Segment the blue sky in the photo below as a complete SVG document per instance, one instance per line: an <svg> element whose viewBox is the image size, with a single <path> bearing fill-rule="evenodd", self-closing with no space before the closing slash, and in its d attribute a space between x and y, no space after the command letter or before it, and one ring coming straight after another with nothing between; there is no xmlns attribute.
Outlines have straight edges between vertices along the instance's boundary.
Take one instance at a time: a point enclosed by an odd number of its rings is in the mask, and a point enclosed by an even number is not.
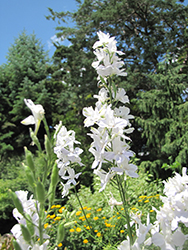
<svg viewBox="0 0 188 250"><path fill-rule="evenodd" d="M45 16L49 15L48 7L52 8L55 11L65 11L69 10L72 11L77 9L76 0L0 0L0 65L6 62L6 56L8 52L9 47L11 47L11 44L14 44L14 41L24 29L28 35L34 32L37 38L41 40L45 50L50 50L48 55L52 56L54 51L53 46L50 46L50 39L56 34L55 28L58 26L57 21L47 20Z"/></svg>
<svg viewBox="0 0 188 250"><path fill-rule="evenodd" d="M50 45L50 39L56 34L55 27L58 27L57 21L48 20L44 17L49 14L48 7L52 8L55 11L72 11L77 9L77 6L75 0L0 0L0 65L6 62L6 56L8 52L8 48L14 43L15 38L17 38L21 32L25 29L28 35L34 32L37 38L41 40L45 50L49 50L49 56L51 57L54 51L54 47ZM188 4L188 0L185 0L184 4L186 5Z"/></svg>

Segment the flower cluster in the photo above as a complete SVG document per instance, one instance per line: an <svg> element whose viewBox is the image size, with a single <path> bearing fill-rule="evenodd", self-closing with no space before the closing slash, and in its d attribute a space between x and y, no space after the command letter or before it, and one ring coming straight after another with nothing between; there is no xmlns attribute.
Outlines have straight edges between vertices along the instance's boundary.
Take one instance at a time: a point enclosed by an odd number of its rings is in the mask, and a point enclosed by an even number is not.
<svg viewBox="0 0 188 250"><path fill-rule="evenodd" d="M57 156L58 160L57 161L57 165L60 170L59 169L59 174L62 179L67 180L66 184L62 183L63 187L62 197L68 195L71 184L76 185L76 181L81 173L77 173L76 175L74 169L70 167L71 164L75 164L83 165L79 156L83 151L83 150L78 147L74 148L74 144L80 144L79 142L75 140L75 133L73 130L67 131L67 130L64 125L63 127L61 121L60 124L55 127L56 131L54 136L56 140L56 146L54 147L54 151Z"/></svg>
<svg viewBox="0 0 188 250"><path fill-rule="evenodd" d="M159 247L163 250L170 249L182 249L185 242L188 238L188 236L183 233L179 224L179 223L184 224L187 228L188 226L188 176L186 173L188 169L184 168L182 170L182 176L176 173L174 177L169 179L168 182L164 181L164 196L160 197L164 204L159 210L153 207L153 210L156 211L156 221L151 225L149 218L149 213L148 215L146 224L142 224L140 217L135 214L132 214L132 220L136 225L136 232L137 238L133 245L131 249L136 250L141 249L141 246L149 246L153 245ZM129 245L129 239L123 241L117 250L122 250ZM130 249L129 247L125 249Z"/></svg>
<svg viewBox="0 0 188 250"><path fill-rule="evenodd" d="M135 118L128 113L130 112L129 108L122 106L117 107L117 104L122 103L124 104L129 102L128 96L123 88L116 88L116 86L107 82L110 77L114 74L120 75L126 75L123 70L119 70L119 66L123 64L115 53L122 54L117 49L114 37L110 38L108 33L107 35L101 32L97 32L100 40L95 43L93 47L96 49L94 53L97 55L98 61L92 64L95 67L104 85L100 90L98 94L93 96L98 99L94 110L93 107L83 108L83 114L86 118L84 122L86 127L93 126L89 135L93 140L89 151L94 155L95 159L92 165L92 169L94 169L94 173L100 177L101 181L101 191L105 189L106 185L109 181L116 173L120 175L124 174L133 177L138 177L136 172L137 168L134 164L130 164L129 161L134 154L129 148L130 148L126 140L130 140L128 136L124 135L130 133L134 130L131 126L129 119ZM109 168L108 172L102 168L102 163L108 163L111 168ZM101 61L104 65L100 65ZM106 79L102 78L106 76Z"/></svg>
<svg viewBox="0 0 188 250"><path fill-rule="evenodd" d="M124 62L120 60L116 53L120 55L123 55L124 53L120 51L117 51L116 43L115 37L109 37L111 36L100 31L98 32L97 32L99 39L93 46L94 50L95 49L94 53L96 56L98 60L97 61L92 63L92 65L96 70L99 76L105 78L109 76L116 75L126 76L128 74L123 70L125 69L120 69L124 64Z"/></svg>
<svg viewBox="0 0 188 250"><path fill-rule="evenodd" d="M18 224L14 225L11 231L14 237L16 238L19 245L22 246L22 249L28 249L32 248L34 250L46 250L49 242L49 240L46 240L43 244L39 246L40 245L36 243L36 237L39 238L39 232L38 228L39 222L39 215L37 211L38 209L39 211L39 203L30 196L29 200L27 197L29 192L25 191L16 191L16 194L22 205L23 209L23 213L21 214L16 207L13 211L13 215L14 217L18 222ZM27 234L27 230L26 226L28 226L28 222L29 219L30 221L29 223L32 223L29 228L33 227L33 230L29 230L32 231L33 235L31 235L31 239L26 240L25 234ZM49 237L47 234L43 233L43 237L47 239Z"/></svg>

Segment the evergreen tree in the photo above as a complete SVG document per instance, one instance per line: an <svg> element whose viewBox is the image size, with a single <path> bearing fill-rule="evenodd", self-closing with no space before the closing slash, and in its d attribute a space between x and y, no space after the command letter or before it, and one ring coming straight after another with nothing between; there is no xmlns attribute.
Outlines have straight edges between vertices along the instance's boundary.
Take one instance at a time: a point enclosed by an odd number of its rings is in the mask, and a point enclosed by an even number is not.
<svg viewBox="0 0 188 250"><path fill-rule="evenodd" d="M53 94L53 87L48 78L49 59L40 42L35 35L27 35L24 31L15 41L15 43L10 47L7 59L7 63L2 65L0 71L1 101L0 109L1 113L0 128L0 136L1 140L0 149L1 155L9 150L14 150L18 152L22 150L23 146L30 143L28 132L28 126L20 124L21 120L27 117L30 111L27 108L24 102L24 98L33 100L36 104L39 103L45 106L48 119L52 111L53 103L52 92Z"/></svg>

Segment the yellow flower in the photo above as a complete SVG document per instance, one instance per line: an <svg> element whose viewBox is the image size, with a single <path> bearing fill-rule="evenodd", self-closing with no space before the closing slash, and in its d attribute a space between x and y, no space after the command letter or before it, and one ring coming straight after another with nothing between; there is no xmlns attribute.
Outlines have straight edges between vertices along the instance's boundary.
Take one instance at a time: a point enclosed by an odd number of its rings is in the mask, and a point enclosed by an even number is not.
<svg viewBox="0 0 188 250"><path fill-rule="evenodd" d="M87 206L84 206L83 208L84 210L87 209Z"/></svg>
<svg viewBox="0 0 188 250"><path fill-rule="evenodd" d="M88 213L87 215L86 213L86 218L90 218L91 214L92 213Z"/></svg>
<svg viewBox="0 0 188 250"><path fill-rule="evenodd" d="M143 199L147 197L148 196L143 195L138 197L141 199Z"/></svg>
<svg viewBox="0 0 188 250"><path fill-rule="evenodd" d="M61 247L62 245L62 243L60 243L59 242L58 247Z"/></svg>
<svg viewBox="0 0 188 250"><path fill-rule="evenodd" d="M61 205L57 205L54 207L59 208L61 207Z"/></svg>
<svg viewBox="0 0 188 250"><path fill-rule="evenodd" d="M83 212L81 211L77 211L76 214L76 216L78 216Z"/></svg>
<svg viewBox="0 0 188 250"><path fill-rule="evenodd" d="M77 232L81 232L83 230L81 228L77 227L76 230Z"/></svg>
<svg viewBox="0 0 188 250"><path fill-rule="evenodd" d="M122 210L124 210L123 206L121 209Z"/></svg>
<svg viewBox="0 0 188 250"><path fill-rule="evenodd" d="M50 216L49 213L46 217L47 218L51 217Z"/></svg>
<svg viewBox="0 0 188 250"><path fill-rule="evenodd" d="M118 215L119 215L119 212L115 213Z"/></svg>
<svg viewBox="0 0 188 250"><path fill-rule="evenodd" d="M125 231L124 230L120 230L120 233L124 233Z"/></svg>
<svg viewBox="0 0 188 250"><path fill-rule="evenodd" d="M121 217L117 217L117 219L121 219Z"/></svg>
<svg viewBox="0 0 188 250"><path fill-rule="evenodd" d="M92 210L91 209L91 207L87 208L88 211Z"/></svg>
<svg viewBox="0 0 188 250"><path fill-rule="evenodd" d="M101 233L99 231L97 234L98 237L101 237Z"/></svg>
<svg viewBox="0 0 188 250"><path fill-rule="evenodd" d="M98 208L100 209L97 209L97 213L98 212L102 211L102 208Z"/></svg>
<svg viewBox="0 0 188 250"><path fill-rule="evenodd" d="M152 210L151 208L150 212L154 212L153 208Z"/></svg>
<svg viewBox="0 0 188 250"><path fill-rule="evenodd" d="M94 232L98 232L98 230L94 230Z"/></svg>
<svg viewBox="0 0 188 250"><path fill-rule="evenodd" d="M105 223L106 227L111 227L111 224L109 223Z"/></svg>
<svg viewBox="0 0 188 250"><path fill-rule="evenodd" d="M89 226L87 226L86 229L89 230L92 228Z"/></svg>
<svg viewBox="0 0 188 250"><path fill-rule="evenodd" d="M88 242L87 238L86 240L85 238L83 241L84 244L87 244Z"/></svg>
<svg viewBox="0 0 188 250"><path fill-rule="evenodd" d="M55 205L52 205L51 208L52 209L56 207Z"/></svg>
<svg viewBox="0 0 188 250"><path fill-rule="evenodd" d="M51 215L50 216L51 219L55 218L55 214Z"/></svg>
<svg viewBox="0 0 188 250"><path fill-rule="evenodd" d="M68 230L71 232L72 232L76 231L73 229Z"/></svg>
<svg viewBox="0 0 188 250"><path fill-rule="evenodd" d="M47 223L45 224L44 225L45 230L47 228L49 224Z"/></svg>
<svg viewBox="0 0 188 250"><path fill-rule="evenodd" d="M58 210L60 214L61 213L64 211L62 210L66 208L64 206L62 207Z"/></svg>
<svg viewBox="0 0 188 250"><path fill-rule="evenodd" d="M80 219L78 220L83 220L84 218L84 216L82 216L78 218Z"/></svg>
<svg viewBox="0 0 188 250"><path fill-rule="evenodd" d="M106 217L102 217L102 219L106 219Z"/></svg>
<svg viewBox="0 0 188 250"><path fill-rule="evenodd" d="M95 217L93 218L95 221L99 219L99 217Z"/></svg>
<svg viewBox="0 0 188 250"><path fill-rule="evenodd" d="M58 215L54 220L56 221L61 219L60 215L59 217Z"/></svg>
<svg viewBox="0 0 188 250"><path fill-rule="evenodd" d="M150 200L145 200L144 203L148 203L149 201Z"/></svg>

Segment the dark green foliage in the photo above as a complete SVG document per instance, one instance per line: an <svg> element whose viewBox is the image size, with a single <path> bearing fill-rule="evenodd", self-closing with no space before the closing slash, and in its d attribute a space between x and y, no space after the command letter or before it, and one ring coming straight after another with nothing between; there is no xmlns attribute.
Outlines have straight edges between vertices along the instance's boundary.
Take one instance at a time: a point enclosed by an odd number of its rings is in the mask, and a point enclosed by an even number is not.
<svg viewBox="0 0 188 250"><path fill-rule="evenodd" d="M146 138L146 142L142 148L142 159L148 161L142 163L153 171L154 169L155 174L160 174L159 166L165 163L171 164L176 161L180 163L182 166L186 166L188 157L187 142L188 138L187 133L187 119L185 113L185 109L187 106L186 98L183 97L187 87L187 76L180 71L183 66L176 63L172 63L168 60L160 63L156 73L150 73L147 77L152 87L151 90L139 92L135 101L140 111L140 116L136 118L136 122L140 125L141 136Z"/></svg>

